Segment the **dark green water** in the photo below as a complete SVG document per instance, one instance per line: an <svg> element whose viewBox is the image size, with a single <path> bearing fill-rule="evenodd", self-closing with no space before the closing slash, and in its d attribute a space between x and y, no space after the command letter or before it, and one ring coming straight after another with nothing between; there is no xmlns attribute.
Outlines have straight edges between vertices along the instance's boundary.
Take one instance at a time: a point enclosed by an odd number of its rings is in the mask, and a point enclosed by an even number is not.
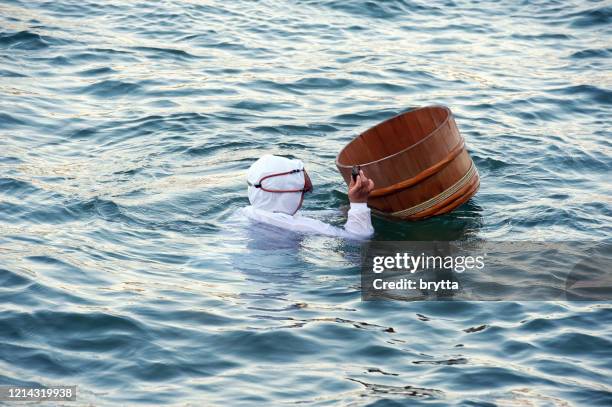
<svg viewBox="0 0 612 407"><path fill-rule="evenodd" d="M264 152L302 158L316 189L304 204L305 214L339 225L345 220L346 190L333 164L337 152L358 133L382 120L418 105L443 104L451 107L482 179L479 194L452 214L412 224L375 219L376 240L442 240L599 241L609 239L611 228L611 6L604 1L472 2L361 1L101 2L63 1L0 1L0 384L78 384L80 404L104 405L252 405L506 405L611 406L612 310L609 303L545 302L361 302L359 287L359 247L353 242L318 236L276 235L249 228L232 216L247 203L244 171Z"/></svg>

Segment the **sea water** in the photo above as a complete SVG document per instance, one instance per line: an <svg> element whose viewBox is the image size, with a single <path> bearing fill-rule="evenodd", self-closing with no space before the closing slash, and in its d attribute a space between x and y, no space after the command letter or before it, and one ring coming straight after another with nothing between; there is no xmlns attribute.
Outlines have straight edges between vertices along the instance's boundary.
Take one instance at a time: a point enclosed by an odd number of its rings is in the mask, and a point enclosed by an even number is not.
<svg viewBox="0 0 612 407"><path fill-rule="evenodd" d="M411 224L374 218L375 240L602 241L610 237L612 74L612 8L607 1L298 1L42 1L0 0L0 385L78 385L78 403L100 405L228 404L415 405L611 405L612 310L608 302L362 302L359 286L360 244L331 237L296 235L246 224L234 214L247 203L245 171L256 158L266 153L302 158L316 188L304 201L304 215L342 226L347 206L346 188L333 163L337 152L356 135L380 121L417 106L443 104L451 108L482 179L479 194L451 214ZM530 268L518 284L529 284Z"/></svg>

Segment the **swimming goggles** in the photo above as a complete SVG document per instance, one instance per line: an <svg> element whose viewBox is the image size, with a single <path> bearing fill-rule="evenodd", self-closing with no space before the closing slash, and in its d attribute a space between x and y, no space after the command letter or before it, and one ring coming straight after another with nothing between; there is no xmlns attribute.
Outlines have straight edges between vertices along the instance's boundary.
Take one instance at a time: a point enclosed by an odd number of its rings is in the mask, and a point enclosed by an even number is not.
<svg viewBox="0 0 612 407"><path fill-rule="evenodd" d="M262 184L263 181L270 178L280 176L303 172L305 169L296 169L290 171L268 175L261 178L257 184L253 184L247 180L247 184L253 187L258 188L266 192L277 193L290 193L297 192L304 193L313 191L312 183L307 182L305 175L304 180L304 187L300 189L276 190L265 188Z"/></svg>

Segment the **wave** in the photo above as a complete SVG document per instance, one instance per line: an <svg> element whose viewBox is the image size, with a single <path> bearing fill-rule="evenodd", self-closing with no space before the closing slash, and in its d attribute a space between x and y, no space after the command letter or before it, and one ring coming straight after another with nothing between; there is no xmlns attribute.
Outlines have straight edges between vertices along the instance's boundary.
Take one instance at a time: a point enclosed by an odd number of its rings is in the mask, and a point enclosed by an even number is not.
<svg viewBox="0 0 612 407"><path fill-rule="evenodd" d="M139 94L142 89L142 85L135 83L116 80L108 79L83 87L75 89L74 93L83 94L89 94L94 95L100 98L118 97L125 96L135 96Z"/></svg>
<svg viewBox="0 0 612 407"><path fill-rule="evenodd" d="M597 49L586 49L572 53L569 58L581 59L592 58L609 58L612 54L612 48L601 48Z"/></svg>
<svg viewBox="0 0 612 407"><path fill-rule="evenodd" d="M49 46L49 42L39 34L28 31L22 31L15 33L0 33L0 48L18 49L27 50L38 50L50 47Z"/></svg>
<svg viewBox="0 0 612 407"><path fill-rule="evenodd" d="M139 51L145 53L149 58L158 59L165 59L169 58L178 60L187 59L195 59L200 57L195 55L184 50L171 48L149 47L140 46L138 47L131 47L132 50Z"/></svg>

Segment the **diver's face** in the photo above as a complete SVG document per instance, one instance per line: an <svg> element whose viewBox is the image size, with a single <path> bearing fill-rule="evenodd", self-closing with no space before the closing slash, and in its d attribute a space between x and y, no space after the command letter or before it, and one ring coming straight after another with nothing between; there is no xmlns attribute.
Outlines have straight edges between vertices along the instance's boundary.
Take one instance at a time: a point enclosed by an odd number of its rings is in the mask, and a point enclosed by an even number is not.
<svg viewBox="0 0 612 407"><path fill-rule="evenodd" d="M313 185L311 180L306 170L303 171L305 180L304 187L304 192L302 192L300 201L295 213L301 208L304 198L304 196L305 192L312 192L313 188Z"/></svg>

